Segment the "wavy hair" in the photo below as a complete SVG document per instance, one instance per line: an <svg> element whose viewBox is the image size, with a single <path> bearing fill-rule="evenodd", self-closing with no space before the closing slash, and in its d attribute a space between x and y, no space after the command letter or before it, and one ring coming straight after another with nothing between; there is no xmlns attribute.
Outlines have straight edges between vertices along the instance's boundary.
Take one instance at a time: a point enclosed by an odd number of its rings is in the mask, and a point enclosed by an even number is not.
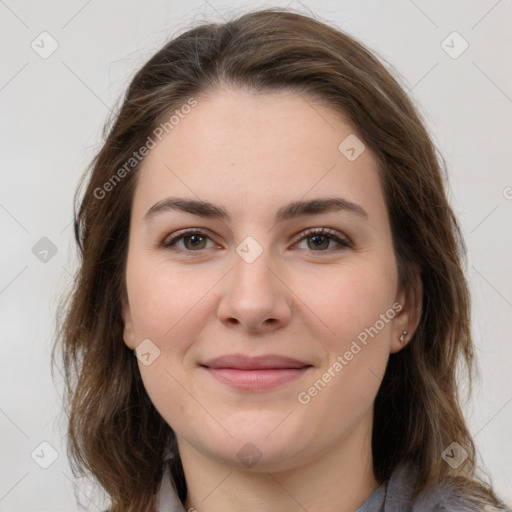
<svg viewBox="0 0 512 512"><path fill-rule="evenodd" d="M174 432L153 406L142 383L136 359L123 342L122 302L126 297L125 276L131 206L140 162L127 171L126 162L143 146L159 124L194 97L223 86L262 92L288 90L322 102L349 119L364 141L376 155L391 226L400 287L411 291L416 278L421 280L421 319L413 338L403 350L391 356L375 402L372 444L374 473L378 481L385 481L399 464L412 461L421 469L416 494L431 483L451 481L476 503L502 505L489 486L476 476L476 450L462 412L457 368L461 366L470 384L474 371L470 319L470 298L465 273L465 248L458 223L446 198L446 170L417 110L399 82L371 52L347 34L320 21L288 9L274 8L250 12L224 23L208 23L193 27L167 43L136 73L109 128L105 127L103 145L86 171L75 194L74 234L79 251L79 266L72 288L60 306L53 361L58 348L65 371L68 420L68 452L74 472L92 475L111 498L111 512L154 512L158 487L167 463L181 500L187 492ZM459 468L453 469L440 457L444 449L456 440L469 455ZM115 184L111 178L124 166L125 172ZM108 193L100 192L111 182Z"/></svg>

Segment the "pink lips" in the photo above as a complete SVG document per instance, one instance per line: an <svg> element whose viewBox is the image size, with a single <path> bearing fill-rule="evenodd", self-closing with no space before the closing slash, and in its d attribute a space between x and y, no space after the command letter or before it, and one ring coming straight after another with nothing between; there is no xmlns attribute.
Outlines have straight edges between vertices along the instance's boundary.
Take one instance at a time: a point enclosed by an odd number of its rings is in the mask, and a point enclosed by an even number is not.
<svg viewBox="0 0 512 512"><path fill-rule="evenodd" d="M277 355L268 355L255 357L233 354L212 359L200 364L216 379L237 389L248 391L261 391L275 387L290 381L300 376L311 367L311 365L294 359Z"/></svg>

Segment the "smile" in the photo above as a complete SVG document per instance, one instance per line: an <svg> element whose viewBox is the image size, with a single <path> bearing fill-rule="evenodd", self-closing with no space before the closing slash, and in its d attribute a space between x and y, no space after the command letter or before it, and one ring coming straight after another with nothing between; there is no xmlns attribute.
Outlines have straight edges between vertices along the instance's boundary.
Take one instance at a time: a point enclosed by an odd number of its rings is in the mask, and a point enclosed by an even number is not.
<svg viewBox="0 0 512 512"><path fill-rule="evenodd" d="M234 388L243 391L264 391L287 383L303 375L312 365L291 358L275 355L269 355L254 357L234 354L220 357L207 361L200 365L217 380Z"/></svg>

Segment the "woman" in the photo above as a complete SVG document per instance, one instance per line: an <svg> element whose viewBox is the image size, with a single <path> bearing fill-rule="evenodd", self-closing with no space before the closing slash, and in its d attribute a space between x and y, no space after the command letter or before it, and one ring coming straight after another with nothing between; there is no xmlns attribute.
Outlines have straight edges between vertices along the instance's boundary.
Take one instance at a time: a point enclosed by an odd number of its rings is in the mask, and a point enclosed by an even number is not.
<svg viewBox="0 0 512 512"><path fill-rule="evenodd" d="M104 144L93 163L75 220L75 236L81 252L81 265L60 334L69 388L69 450L77 470L90 471L111 497L111 511L232 510L382 511L473 510L503 506L490 487L477 481L474 445L461 411L455 372L459 359L471 370L470 300L462 266L464 246L456 220L445 196L443 170L428 134L411 101L379 61L351 37L313 19L281 8L245 14L232 22L199 26L172 40L149 60L134 78Z"/></svg>

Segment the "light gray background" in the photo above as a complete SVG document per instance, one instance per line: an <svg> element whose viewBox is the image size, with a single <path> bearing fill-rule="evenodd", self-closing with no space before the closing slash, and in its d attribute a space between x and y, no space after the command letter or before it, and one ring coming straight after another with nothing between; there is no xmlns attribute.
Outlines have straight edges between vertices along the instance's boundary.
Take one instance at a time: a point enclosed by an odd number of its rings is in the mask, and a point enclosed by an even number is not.
<svg viewBox="0 0 512 512"><path fill-rule="evenodd" d="M512 2L508 0L457 1L394 0L386 2L365 0L251 3L189 1L187 5L176 1L73 1L23 2L0 0L2 69L0 84L2 155L2 186L0 190L0 217L3 239L0 284L2 343L0 412L1 448L0 511L77 511L73 493L76 489L88 510L97 511L106 505L86 481L74 481L65 453L63 422L59 420L62 380L58 374L55 384L50 376L49 359L57 297L69 284L75 263L72 239L72 197L80 175L99 147L103 124L136 70L166 41L185 29L192 20L219 20L255 7L288 5L306 13L311 9L318 17L349 32L375 50L394 67L417 102L450 168L450 196L461 222L469 250L468 269L474 300L473 330L481 376L467 410L469 422L485 465L502 497L512 504L511 436L512 414L511 358L512 302L511 252L512 176L510 170L512 151ZM470 46L459 58L451 58L442 47L443 41L456 30ZM58 50L44 60L30 45L39 44L44 30L58 42ZM44 263L31 250L42 237L48 237L59 251ZM60 455L48 469L42 469L31 456L41 464L51 462L52 452L40 442L48 442ZM459 52L463 41L451 38L445 42Z"/></svg>

